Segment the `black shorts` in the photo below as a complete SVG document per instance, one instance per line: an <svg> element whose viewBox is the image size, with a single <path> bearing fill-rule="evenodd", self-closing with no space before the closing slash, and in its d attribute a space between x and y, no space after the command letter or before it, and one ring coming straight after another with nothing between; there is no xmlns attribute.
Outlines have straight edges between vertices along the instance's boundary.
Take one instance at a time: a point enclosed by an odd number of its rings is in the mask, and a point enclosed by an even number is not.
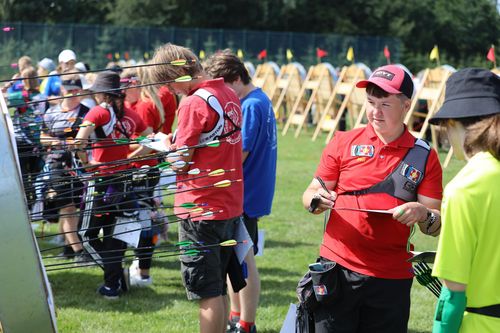
<svg viewBox="0 0 500 333"><path fill-rule="evenodd" d="M200 253L194 256L186 255L180 255L181 265L181 273L183 281L189 301L226 295L226 276L229 260L234 251L233 247L224 247L216 246L208 248L209 251ZM236 224L241 220L240 216L226 220L193 221L190 219L185 219L181 221L179 228L179 242L188 241L199 242L206 245L219 243L233 238Z"/></svg>
<svg viewBox="0 0 500 333"><path fill-rule="evenodd" d="M339 265L340 270L338 274L339 282L339 297L327 304L320 304L314 312L315 328L315 333L340 332L373 333L406 333L410 308L410 291L413 279L385 279L373 277L354 272Z"/></svg>
<svg viewBox="0 0 500 333"><path fill-rule="evenodd" d="M244 212L243 217L243 218L246 228L253 243L254 255L258 253L258 218L252 218L247 215Z"/></svg>

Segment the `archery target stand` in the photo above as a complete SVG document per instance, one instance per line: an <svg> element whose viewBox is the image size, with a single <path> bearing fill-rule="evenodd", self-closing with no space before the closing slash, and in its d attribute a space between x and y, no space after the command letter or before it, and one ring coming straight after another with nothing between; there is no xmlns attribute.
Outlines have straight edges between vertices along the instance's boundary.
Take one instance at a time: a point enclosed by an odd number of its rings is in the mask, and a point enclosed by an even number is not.
<svg viewBox="0 0 500 333"><path fill-rule="evenodd" d="M282 132L282 136L286 134L291 125L297 125L294 136L297 138L308 119L309 114L314 110L315 111L313 116L312 123L316 125L319 118L319 115L323 113L327 103L332 93L334 83L333 82L333 77L328 66L324 64L318 64L318 65L310 67L306 77L296 98L292 109ZM307 100L305 107L303 105L304 100Z"/></svg>
<svg viewBox="0 0 500 333"><path fill-rule="evenodd" d="M27 203L24 193L21 174L17 156L17 150L14 137L14 131L7 106L2 94L0 98L1 113L0 118L0 154L1 158L0 177L0 210L2 218L0 223L1 227L0 236L0 260L3 272L0 276L0 330L4 333L27 333L31 332L42 333L53 333L57 332L53 299L50 287L30 221Z"/></svg>
<svg viewBox="0 0 500 333"><path fill-rule="evenodd" d="M322 113L312 138L314 142L321 131L328 132L325 144L329 142L338 127L342 117L347 109L349 112L350 124L353 125L364 104L364 95L361 90L356 90L355 84L360 80L366 78L362 68L355 65L350 66L345 66L342 70L325 107Z"/></svg>

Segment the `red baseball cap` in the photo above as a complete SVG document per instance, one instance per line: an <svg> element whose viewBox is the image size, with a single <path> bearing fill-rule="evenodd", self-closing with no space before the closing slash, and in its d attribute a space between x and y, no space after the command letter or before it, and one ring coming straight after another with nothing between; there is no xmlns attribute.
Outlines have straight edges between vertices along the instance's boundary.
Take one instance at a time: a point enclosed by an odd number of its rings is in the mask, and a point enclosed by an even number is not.
<svg viewBox="0 0 500 333"><path fill-rule="evenodd" d="M388 65L377 68L371 75L368 80L359 81L355 86L359 88L366 88L369 83L373 83L386 92L392 94L403 94L410 99L412 98L414 87L411 76L402 68L396 65Z"/></svg>

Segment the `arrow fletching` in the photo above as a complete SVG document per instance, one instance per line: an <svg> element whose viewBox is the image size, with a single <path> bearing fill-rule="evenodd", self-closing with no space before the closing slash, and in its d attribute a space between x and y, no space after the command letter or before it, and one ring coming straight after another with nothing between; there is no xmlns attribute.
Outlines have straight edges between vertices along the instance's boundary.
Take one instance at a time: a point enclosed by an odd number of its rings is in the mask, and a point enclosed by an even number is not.
<svg viewBox="0 0 500 333"><path fill-rule="evenodd" d="M192 80L192 77L189 75L184 75L186 76L182 76L175 79L174 82L188 82Z"/></svg>
<svg viewBox="0 0 500 333"><path fill-rule="evenodd" d="M187 60L185 59L177 59L179 60L174 60L170 62L171 65L178 66L182 66L187 64Z"/></svg>
<svg viewBox="0 0 500 333"><path fill-rule="evenodd" d="M225 170L223 169L218 169L214 170L208 173L208 176L219 176L225 174Z"/></svg>
<svg viewBox="0 0 500 333"><path fill-rule="evenodd" d="M207 147L219 147L220 143L220 141L218 140L214 140L212 141L211 141L207 143L206 144Z"/></svg>
<svg viewBox="0 0 500 333"><path fill-rule="evenodd" d="M195 203L191 202L185 202L187 203L183 203L178 207L189 209L194 208L199 206Z"/></svg>
<svg viewBox="0 0 500 333"><path fill-rule="evenodd" d="M200 174L200 170L199 168L195 168L193 169L188 171L188 174L191 175L196 175Z"/></svg>
<svg viewBox="0 0 500 333"><path fill-rule="evenodd" d="M220 242L220 246L226 247L233 246L237 245L237 241L233 239L225 241L221 243Z"/></svg>
<svg viewBox="0 0 500 333"><path fill-rule="evenodd" d="M228 187L231 185L231 181L229 180L223 180L218 182L213 185L215 187L221 188Z"/></svg>
<svg viewBox="0 0 500 333"><path fill-rule="evenodd" d="M184 253L184 255L193 256L199 254L201 251L195 249L192 249L184 251L183 255Z"/></svg>

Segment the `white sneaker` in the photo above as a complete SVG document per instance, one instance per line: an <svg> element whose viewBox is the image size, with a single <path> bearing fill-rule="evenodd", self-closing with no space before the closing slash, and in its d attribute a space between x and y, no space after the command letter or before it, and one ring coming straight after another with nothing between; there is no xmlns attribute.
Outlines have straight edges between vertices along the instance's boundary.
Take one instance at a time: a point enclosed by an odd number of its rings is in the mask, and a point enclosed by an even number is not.
<svg viewBox="0 0 500 333"><path fill-rule="evenodd" d="M138 265L138 260L134 260L129 268L129 270L130 286L141 287L147 287L151 285L152 285L152 277L150 276L147 278L143 278L140 274L139 268Z"/></svg>

